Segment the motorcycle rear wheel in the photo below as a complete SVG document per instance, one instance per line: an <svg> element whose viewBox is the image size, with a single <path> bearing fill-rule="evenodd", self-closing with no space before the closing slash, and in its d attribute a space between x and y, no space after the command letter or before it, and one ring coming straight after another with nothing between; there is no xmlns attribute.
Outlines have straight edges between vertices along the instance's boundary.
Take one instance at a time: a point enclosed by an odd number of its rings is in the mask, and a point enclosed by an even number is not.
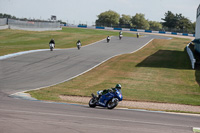
<svg viewBox="0 0 200 133"><path fill-rule="evenodd" d="M94 108L96 107L96 99L92 98L91 98L89 102L89 107Z"/></svg>

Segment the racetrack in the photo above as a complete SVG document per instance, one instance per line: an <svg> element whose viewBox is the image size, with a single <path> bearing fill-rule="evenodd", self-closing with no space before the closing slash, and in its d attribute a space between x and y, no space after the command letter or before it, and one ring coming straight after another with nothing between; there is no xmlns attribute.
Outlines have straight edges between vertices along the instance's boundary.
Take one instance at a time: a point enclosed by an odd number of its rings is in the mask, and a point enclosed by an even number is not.
<svg viewBox="0 0 200 133"><path fill-rule="evenodd" d="M0 95L0 133L16 133L27 132L31 133L38 132L46 132L53 133L57 132L61 133L68 132L73 133L82 132L91 133L98 132L96 133L105 132L129 132L152 133L167 133L172 132L191 133L193 127L199 127L200 123L200 116L194 115L188 115L172 114L157 112L148 112L128 110L117 110L119 109L110 110L99 108L93 109L86 106L78 106L65 104L38 102L40 101L33 101L10 98L8 95L19 91L34 89L59 83L85 72L89 69L114 56L135 51L142 47L153 38L159 38L159 36L146 36L138 39L126 37L120 40L116 37L112 37L110 43L106 43L105 40L88 46L82 47L80 51L75 48L63 50L48 51L44 51L27 54L22 55L6 59L0 60L0 86L1 90ZM162 37L162 39L166 38L167 37Z"/></svg>
<svg viewBox="0 0 200 133"><path fill-rule="evenodd" d="M6 60L0 60L3 68L3 76L1 77L1 81L3 85L3 91L11 94L20 91L28 90L38 88L55 84L64 81L82 73L108 59L111 57L121 54L133 52L141 47L152 39L151 37L145 37L141 39L125 37L120 41L117 37L113 37L110 43L106 43L106 40L89 46L82 47L80 51L75 48L63 50L56 50L52 52L50 51L42 51L26 54L12 58L4 59Z"/></svg>

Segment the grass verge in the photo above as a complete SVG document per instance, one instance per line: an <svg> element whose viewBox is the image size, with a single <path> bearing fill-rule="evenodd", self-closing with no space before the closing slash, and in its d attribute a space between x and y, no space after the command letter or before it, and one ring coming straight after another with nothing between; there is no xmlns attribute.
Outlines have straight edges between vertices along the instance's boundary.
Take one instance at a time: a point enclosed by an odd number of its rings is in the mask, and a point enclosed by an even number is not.
<svg viewBox="0 0 200 133"><path fill-rule="evenodd" d="M123 95L125 100L144 101L154 102L171 103L193 105L200 105L200 89L196 79L196 71L191 69L191 66L189 58L185 49L185 46L191 41L187 39L175 38L171 40L160 40L156 39L139 51L131 54L127 54L115 57L97 67L90 71L76 78L58 85L46 88L39 90L29 92L32 96L40 100L63 101L58 97L61 95L88 96L98 90L105 89L115 86L116 82L122 84L123 90L122 89Z"/></svg>

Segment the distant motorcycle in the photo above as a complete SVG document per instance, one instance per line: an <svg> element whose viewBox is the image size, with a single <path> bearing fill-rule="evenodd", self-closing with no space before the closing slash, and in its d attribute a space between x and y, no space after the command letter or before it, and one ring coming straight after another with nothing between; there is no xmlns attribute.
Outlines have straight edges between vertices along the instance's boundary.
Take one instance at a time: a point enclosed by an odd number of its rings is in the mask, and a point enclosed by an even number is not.
<svg viewBox="0 0 200 133"><path fill-rule="evenodd" d="M77 42L77 47L79 51L81 47L81 45L80 41L78 44Z"/></svg>
<svg viewBox="0 0 200 133"><path fill-rule="evenodd" d="M121 40L123 36L124 35L119 35L119 39Z"/></svg>
<svg viewBox="0 0 200 133"><path fill-rule="evenodd" d="M51 43L49 44L50 48L50 51L54 51L53 50L55 46L53 43Z"/></svg>
<svg viewBox="0 0 200 133"><path fill-rule="evenodd" d="M107 43L109 43L110 39L109 35L107 38Z"/></svg>
<svg viewBox="0 0 200 133"><path fill-rule="evenodd" d="M139 33L137 33L137 38L139 38Z"/></svg>
<svg viewBox="0 0 200 133"><path fill-rule="evenodd" d="M122 101L123 97L121 91L120 91L117 89L114 90L116 91L108 92L107 94L103 95L99 98L92 93L92 95L91 93L92 97L90 101L89 102L89 106L93 108L97 107L95 106L107 107L108 109L112 109L116 107L117 106L119 101ZM100 91L97 91L97 95L101 94L100 93Z"/></svg>

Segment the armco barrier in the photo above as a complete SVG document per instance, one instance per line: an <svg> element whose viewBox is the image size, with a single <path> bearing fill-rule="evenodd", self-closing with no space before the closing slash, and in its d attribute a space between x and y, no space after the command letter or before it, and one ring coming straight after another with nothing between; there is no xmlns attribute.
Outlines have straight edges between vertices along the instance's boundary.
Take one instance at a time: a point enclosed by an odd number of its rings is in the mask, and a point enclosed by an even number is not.
<svg viewBox="0 0 200 133"><path fill-rule="evenodd" d="M152 31L150 30L145 30L145 32L152 33Z"/></svg>
<svg viewBox="0 0 200 133"><path fill-rule="evenodd" d="M122 30L122 28L113 28L113 30Z"/></svg>
<svg viewBox="0 0 200 133"><path fill-rule="evenodd" d="M189 45L192 43L189 43L186 47L188 55L189 55L191 61L192 69L196 68L195 67L196 59L194 57L193 53L189 47Z"/></svg>
<svg viewBox="0 0 200 133"><path fill-rule="evenodd" d="M0 26L8 25L7 24L7 18L0 18Z"/></svg>
<svg viewBox="0 0 200 133"><path fill-rule="evenodd" d="M96 26L96 29L105 29L105 27L100 27Z"/></svg>
<svg viewBox="0 0 200 133"><path fill-rule="evenodd" d="M188 34L186 33L182 33L183 36L188 36Z"/></svg>
<svg viewBox="0 0 200 133"><path fill-rule="evenodd" d="M137 29L130 29L130 31L137 31Z"/></svg>
<svg viewBox="0 0 200 133"><path fill-rule="evenodd" d="M23 30L38 31L54 30L61 30L61 27L60 22L42 22L28 21L24 21L12 19L2 18L4 19L0 19L0 29L8 29L6 28L15 29Z"/></svg>
<svg viewBox="0 0 200 133"><path fill-rule="evenodd" d="M157 33L166 34L166 32L162 31L160 31Z"/></svg>
<svg viewBox="0 0 200 133"><path fill-rule="evenodd" d="M188 36L195 37L195 34L181 33L172 32L160 31L145 30L141 29L135 29L121 28L117 28L107 27L95 26L91 26L90 25L90 29L92 28L93 29L98 29L113 30L118 30L127 31L142 32L152 33L167 34L177 35ZM85 26L77 25L67 25L67 27L74 27L85 28L89 28L89 27Z"/></svg>
<svg viewBox="0 0 200 133"><path fill-rule="evenodd" d="M8 19L8 24L11 29L15 29L30 30L42 31L49 30L58 30L60 27L60 22L42 22L26 21L16 20L12 19Z"/></svg>
<svg viewBox="0 0 200 133"><path fill-rule="evenodd" d="M87 28L87 25L78 25L79 28Z"/></svg>
<svg viewBox="0 0 200 133"><path fill-rule="evenodd" d="M3 25L5 26L0 26L0 30L4 29L8 29L9 28L8 25Z"/></svg>
<svg viewBox="0 0 200 133"><path fill-rule="evenodd" d="M173 35L177 35L177 33L173 32L170 33Z"/></svg>

